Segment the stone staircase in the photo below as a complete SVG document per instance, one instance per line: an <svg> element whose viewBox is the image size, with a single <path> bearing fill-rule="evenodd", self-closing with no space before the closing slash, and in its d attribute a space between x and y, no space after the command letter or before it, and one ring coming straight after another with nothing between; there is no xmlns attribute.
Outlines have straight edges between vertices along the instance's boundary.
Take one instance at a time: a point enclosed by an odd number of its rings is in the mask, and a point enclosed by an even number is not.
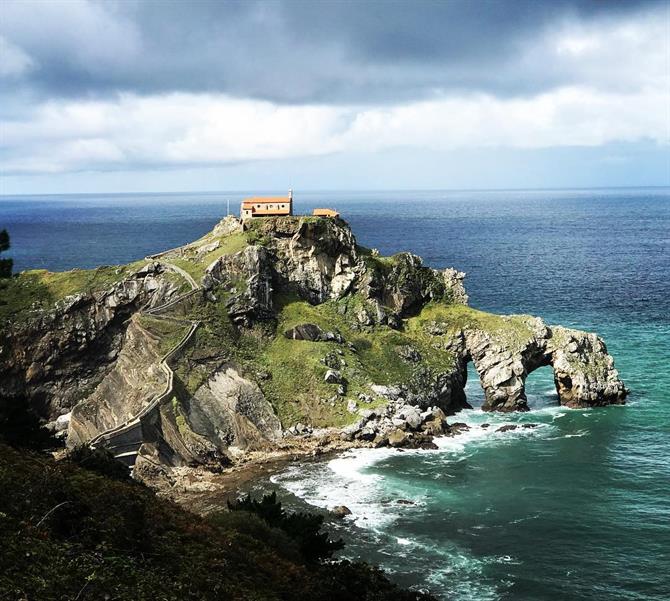
<svg viewBox="0 0 670 601"><path fill-rule="evenodd" d="M177 344L160 359L159 365L166 377L166 383L162 391L151 398L141 411L124 422L97 435L88 444L93 448L107 448L116 458L132 469L134 465L141 446L147 439L148 424L163 403L171 400L174 393L174 373L170 366L170 362L188 345L200 324L200 321L181 320L161 314L201 292L202 289L189 274L179 267L163 261L164 267L180 274L188 281L192 289L168 302L150 309L142 310L139 314L150 315L155 318L191 324L189 329Z"/></svg>

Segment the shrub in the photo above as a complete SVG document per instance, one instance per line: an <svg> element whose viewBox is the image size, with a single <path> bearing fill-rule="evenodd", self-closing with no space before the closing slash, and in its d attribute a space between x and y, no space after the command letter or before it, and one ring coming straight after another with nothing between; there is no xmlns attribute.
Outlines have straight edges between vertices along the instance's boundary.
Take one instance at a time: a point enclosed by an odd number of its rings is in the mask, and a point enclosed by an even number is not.
<svg viewBox="0 0 670 601"><path fill-rule="evenodd" d="M12 447L21 447L36 450L58 446L57 442L50 431L43 427L38 417L29 404L27 399L23 397L5 397L0 399L0 438Z"/></svg>
<svg viewBox="0 0 670 601"><path fill-rule="evenodd" d="M68 460L84 468L116 480L131 480L128 468L114 457L107 449L101 448L93 449L86 445L80 445L72 449L68 454Z"/></svg>
<svg viewBox="0 0 670 601"><path fill-rule="evenodd" d="M282 507L281 502L277 500L276 493L272 492L263 496L260 501L253 499L250 494L232 503L228 501L228 508L232 511L246 511L257 515L272 527L281 529L292 539L296 542L304 559L309 562L317 562L331 557L334 552L344 548L344 543L341 539L334 541L330 539L328 532L321 532L324 518L320 515L301 512L287 513Z"/></svg>

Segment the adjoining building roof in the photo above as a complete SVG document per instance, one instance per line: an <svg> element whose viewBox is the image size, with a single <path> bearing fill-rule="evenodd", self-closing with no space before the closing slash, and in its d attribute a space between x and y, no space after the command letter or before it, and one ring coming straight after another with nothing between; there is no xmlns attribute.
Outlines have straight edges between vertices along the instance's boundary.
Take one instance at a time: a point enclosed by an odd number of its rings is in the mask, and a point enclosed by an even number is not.
<svg viewBox="0 0 670 601"><path fill-rule="evenodd" d="M339 217L339 213L333 209L325 208L317 208L313 210L313 216L324 217L329 217L334 218Z"/></svg>

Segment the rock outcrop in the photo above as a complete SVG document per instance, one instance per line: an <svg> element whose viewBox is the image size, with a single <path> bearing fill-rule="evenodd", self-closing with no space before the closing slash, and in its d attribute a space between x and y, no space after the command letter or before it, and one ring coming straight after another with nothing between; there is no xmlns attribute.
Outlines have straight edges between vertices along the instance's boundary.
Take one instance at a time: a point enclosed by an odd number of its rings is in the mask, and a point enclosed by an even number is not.
<svg viewBox="0 0 670 601"><path fill-rule="evenodd" d="M558 395L562 404L569 407L577 407L600 406L614 404L623 404L628 393L615 368L612 356L608 354L606 346L602 339L595 334L556 326L551 327L552 337L546 342L554 372L554 378Z"/></svg>
<svg viewBox="0 0 670 601"><path fill-rule="evenodd" d="M317 325L306 323L297 325L284 332L285 337L292 340L305 340L315 342L319 341L324 342L335 342L340 344L344 342L342 335L338 332L329 331L325 331Z"/></svg>
<svg viewBox="0 0 670 601"><path fill-rule="evenodd" d="M528 406L525 391L525 382L528 375L540 367L549 366L553 368L557 393L561 404L572 408L598 406L623 403L628 392L614 367L613 359L607 352L604 342L595 334L547 325L539 318L516 316L516 324L508 329L486 330L471 326L452 336L453 344L465 370L465 362L472 360L480 378L486 401L481 408L486 411L528 411ZM429 330L439 334L444 332L432 323ZM527 327L519 333L519 321Z"/></svg>
<svg viewBox="0 0 670 601"><path fill-rule="evenodd" d="M2 381L0 385L0 395L26 397L32 406L45 418L51 420L72 409L77 402L93 390L107 371L113 367L123 346L130 317L142 307L166 301L177 293L177 286L165 277L163 267L158 262L149 262L144 267L105 290L97 292L82 292L65 298L54 305L50 310L25 321L11 326L3 325L0 334L0 365L2 369Z"/></svg>
<svg viewBox="0 0 670 601"><path fill-rule="evenodd" d="M206 383L198 388L190 402L182 405L187 424L192 431L211 442L221 452L233 456L245 449L250 450L267 448L269 442L277 442L281 437L281 425L272 407L256 383L242 376L235 365L229 363L221 366Z"/></svg>
<svg viewBox="0 0 670 601"><path fill-rule="evenodd" d="M92 394L75 406L71 414L68 445L72 447L90 440L99 433L119 425L140 412L149 397L163 387L165 376L159 367L160 354L158 347L158 339L139 324L138 319L131 319L130 324L126 330L120 352L112 368L95 389Z"/></svg>

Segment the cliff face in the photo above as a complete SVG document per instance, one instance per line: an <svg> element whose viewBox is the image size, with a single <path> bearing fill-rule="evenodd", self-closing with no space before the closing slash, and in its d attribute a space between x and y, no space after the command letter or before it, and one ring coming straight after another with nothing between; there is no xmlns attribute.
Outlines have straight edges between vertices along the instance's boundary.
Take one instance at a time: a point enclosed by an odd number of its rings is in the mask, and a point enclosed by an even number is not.
<svg viewBox="0 0 670 601"><path fill-rule="evenodd" d="M30 308L19 317L4 321L0 333L0 365L2 369L0 395L25 396L44 418L51 419L70 409L90 392L114 366L124 345L130 317L144 305L161 302L177 293L177 287L172 280L166 278L160 265L150 263L122 274L124 278L106 288L81 291L67 296L42 310ZM17 293L12 289L8 289L8 295Z"/></svg>
<svg viewBox="0 0 670 601"><path fill-rule="evenodd" d="M462 272L426 268L419 257L406 252L388 258L358 246L349 227L340 220L290 217L253 221L244 229L229 217L198 242L162 254L104 290L72 295L26 321L16 321L3 328L0 394L25 394L47 420L73 408L69 444L89 441L112 428L116 429L99 444L118 444L119 454L173 465L234 461L246 451L273 448L287 443L287 435L330 427L344 428L342 437L380 444L447 431L444 417L468 406L463 390L469 361L475 364L486 396L484 410L527 410L524 383L527 375L542 365L553 365L560 403L574 408L624 402L626 391L601 340L594 334L545 325L538 317L490 315L468 307ZM184 295L186 284L202 288ZM151 315L147 307L162 306Z"/></svg>

